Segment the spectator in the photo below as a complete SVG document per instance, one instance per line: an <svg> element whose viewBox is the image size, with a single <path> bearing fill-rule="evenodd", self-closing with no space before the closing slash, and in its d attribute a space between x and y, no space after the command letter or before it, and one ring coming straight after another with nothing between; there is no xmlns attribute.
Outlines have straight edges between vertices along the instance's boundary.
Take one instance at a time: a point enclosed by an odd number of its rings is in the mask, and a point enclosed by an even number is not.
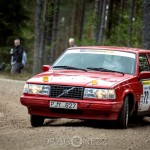
<svg viewBox="0 0 150 150"><path fill-rule="evenodd" d="M71 47L75 47L75 43L74 38L70 38L69 41L70 48Z"/></svg>
<svg viewBox="0 0 150 150"><path fill-rule="evenodd" d="M23 68L22 60L23 54L23 49L20 44L20 39L15 39L14 42L15 47L12 49L11 49L10 53L12 57L11 58L11 74L17 73L21 73L21 71Z"/></svg>

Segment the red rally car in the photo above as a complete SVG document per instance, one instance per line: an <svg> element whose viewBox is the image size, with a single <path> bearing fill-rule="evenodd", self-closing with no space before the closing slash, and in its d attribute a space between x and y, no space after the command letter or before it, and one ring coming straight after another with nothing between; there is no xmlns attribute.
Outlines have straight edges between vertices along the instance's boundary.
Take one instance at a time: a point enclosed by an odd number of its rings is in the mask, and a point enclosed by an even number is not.
<svg viewBox="0 0 150 150"><path fill-rule="evenodd" d="M43 72L35 76L27 81L24 87L23 94L20 98L21 103L27 107L30 115L30 122L33 127L42 126L45 118L65 118L99 120L116 120L120 128L127 128L129 119L132 115L133 119L137 116L142 115L150 116L150 51L141 49L122 47L88 46L90 47L73 47L66 50L56 61L52 66L46 65L43 66Z"/></svg>

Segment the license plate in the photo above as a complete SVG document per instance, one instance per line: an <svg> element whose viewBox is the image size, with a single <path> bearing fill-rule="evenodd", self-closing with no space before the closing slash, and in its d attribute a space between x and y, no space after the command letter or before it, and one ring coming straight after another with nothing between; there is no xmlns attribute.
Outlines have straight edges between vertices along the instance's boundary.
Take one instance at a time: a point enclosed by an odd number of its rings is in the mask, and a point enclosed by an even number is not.
<svg viewBox="0 0 150 150"><path fill-rule="evenodd" d="M62 102L50 101L50 108L57 108L70 109L77 109L77 103L67 102Z"/></svg>

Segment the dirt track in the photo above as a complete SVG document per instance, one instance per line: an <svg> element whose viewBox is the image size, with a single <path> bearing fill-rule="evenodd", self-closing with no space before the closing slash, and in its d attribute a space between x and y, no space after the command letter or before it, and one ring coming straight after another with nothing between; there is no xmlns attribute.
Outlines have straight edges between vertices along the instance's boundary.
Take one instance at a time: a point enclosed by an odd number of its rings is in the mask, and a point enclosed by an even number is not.
<svg viewBox="0 0 150 150"><path fill-rule="evenodd" d="M146 150L150 149L150 118L146 118L144 124L139 123L135 124L130 124L128 130L121 130L116 128L115 123L111 122L97 121L86 121L66 119L46 120L44 126L36 128L32 128L29 121L29 117L26 107L22 106L20 103L19 97L21 96L24 83L23 81L19 81L3 79L0 79L0 150L21 150L25 149L30 150L42 150L59 149L63 150L78 149L91 149L89 150L102 149L111 150L115 149L119 150L123 149L130 150L134 149L139 150Z"/></svg>

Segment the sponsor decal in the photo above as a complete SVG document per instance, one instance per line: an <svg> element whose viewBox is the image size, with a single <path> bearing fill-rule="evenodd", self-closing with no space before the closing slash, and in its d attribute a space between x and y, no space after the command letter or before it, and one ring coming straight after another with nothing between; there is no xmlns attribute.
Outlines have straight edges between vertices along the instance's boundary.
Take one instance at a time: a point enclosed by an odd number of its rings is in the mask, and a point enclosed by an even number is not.
<svg viewBox="0 0 150 150"><path fill-rule="evenodd" d="M98 85L98 81L97 80L93 80L92 83L92 85Z"/></svg>
<svg viewBox="0 0 150 150"><path fill-rule="evenodd" d="M141 95L140 104L139 111L148 111L150 107L150 80L144 80L143 82L142 80L143 88L143 94Z"/></svg>
<svg viewBox="0 0 150 150"><path fill-rule="evenodd" d="M43 78L43 82L48 82L49 78L48 80L48 76L44 76Z"/></svg>

